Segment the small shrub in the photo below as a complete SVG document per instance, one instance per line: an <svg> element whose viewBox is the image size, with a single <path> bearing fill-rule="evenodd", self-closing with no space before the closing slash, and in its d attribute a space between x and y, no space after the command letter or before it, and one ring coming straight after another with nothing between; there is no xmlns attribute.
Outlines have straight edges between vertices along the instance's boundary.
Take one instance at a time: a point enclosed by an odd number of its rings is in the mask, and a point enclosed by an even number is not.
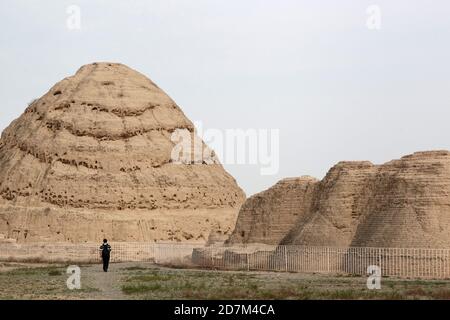
<svg viewBox="0 0 450 320"><path fill-rule="evenodd" d="M60 276L62 274L61 271L57 270L50 270L48 273L49 276Z"/></svg>
<svg viewBox="0 0 450 320"><path fill-rule="evenodd" d="M150 292L159 290L162 288L161 284L157 283L153 284L147 285L126 285L122 286L122 291L126 294L142 294Z"/></svg>

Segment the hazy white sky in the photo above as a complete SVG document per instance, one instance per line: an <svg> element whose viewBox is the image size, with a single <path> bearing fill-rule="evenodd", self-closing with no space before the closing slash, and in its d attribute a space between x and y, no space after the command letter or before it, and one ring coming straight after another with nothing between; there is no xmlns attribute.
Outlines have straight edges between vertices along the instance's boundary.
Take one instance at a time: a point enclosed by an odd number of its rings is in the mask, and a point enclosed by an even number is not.
<svg viewBox="0 0 450 320"><path fill-rule="evenodd" d="M381 163L415 151L450 148L450 2L446 0L334 1L191 0L187 1L36 1L0 0L0 130L23 112L29 101L42 95L56 82L74 73L81 65L97 61L121 62L147 75L173 98L192 121L202 121L204 128L280 129L280 172L273 176L260 176L260 167L247 165L225 165L249 195L263 190L283 177L309 175L321 178L332 165L341 160L370 160L375 163ZM370 30L366 27L367 7L374 4L381 8L381 30ZM81 10L81 30L69 30L66 25L68 5L78 5Z"/></svg>

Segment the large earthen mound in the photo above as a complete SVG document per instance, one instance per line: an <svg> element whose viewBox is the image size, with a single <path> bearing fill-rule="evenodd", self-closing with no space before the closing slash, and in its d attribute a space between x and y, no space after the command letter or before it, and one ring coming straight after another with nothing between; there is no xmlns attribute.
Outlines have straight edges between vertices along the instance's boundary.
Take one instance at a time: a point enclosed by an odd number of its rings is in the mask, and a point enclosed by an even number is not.
<svg viewBox="0 0 450 320"><path fill-rule="evenodd" d="M258 195L260 199L250 198L243 206L238 218L237 227L230 238L231 243L243 243L292 244L314 246L420 247L444 248L450 246L450 151L433 151L416 153L382 165L374 165L369 162L341 162L331 169L322 181L313 182L305 189L303 180L291 180L297 187L282 183ZM265 235L255 231L254 225L264 225ZM278 233L281 225L286 234L273 236L274 232ZM286 223L278 221L277 218L285 219ZM290 190L295 190L293 195Z"/></svg>
<svg viewBox="0 0 450 320"><path fill-rule="evenodd" d="M171 136L178 129L195 138L194 127L174 101L145 76L121 64L111 63L95 63L81 67L76 74L59 82L44 96L30 104L26 111L3 132L0 142L0 232L19 241L97 241L105 236L117 241L174 240L206 241L210 232L227 233L233 228L237 212L245 197L235 181L223 168L211 152L209 158L199 160L193 157L180 163L173 162L172 153L175 143ZM201 150L209 150L201 141Z"/></svg>

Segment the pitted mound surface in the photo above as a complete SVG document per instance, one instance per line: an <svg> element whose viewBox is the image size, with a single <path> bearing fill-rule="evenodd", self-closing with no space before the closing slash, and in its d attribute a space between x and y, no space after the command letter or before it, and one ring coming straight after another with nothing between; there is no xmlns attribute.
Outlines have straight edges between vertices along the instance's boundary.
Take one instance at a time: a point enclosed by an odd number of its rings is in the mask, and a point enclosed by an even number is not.
<svg viewBox="0 0 450 320"><path fill-rule="evenodd" d="M269 189L253 196L248 199L241 208L236 226L230 238L227 243L254 243L277 244L282 240L292 227L299 217L305 214L309 207L317 180L310 177L303 177L299 178L291 178L282 180Z"/></svg>
<svg viewBox="0 0 450 320"><path fill-rule="evenodd" d="M24 208L31 208L28 214L42 222L39 208L56 209L59 214L69 211L89 219L90 212L95 212L108 221L108 212L134 210L141 213L142 219L153 218L153 227L159 227L155 212L171 211L179 213L179 219L183 219L183 210L192 211L206 209L220 209L221 214L214 215L212 224L227 221L221 228L223 232L232 227L234 217L244 198L244 194L235 181L223 168L212 153L208 161L177 163L171 162L171 153L175 144L171 138L173 132L178 129L186 131L190 136L195 137L194 127L174 101L145 76L121 64L109 63L95 63L81 67L75 75L60 81L44 96L30 105L22 116L13 122L3 133L0 142L0 204L8 208L8 218L4 214L3 219L7 224L0 224L0 231L12 237L24 240L26 231L30 238L46 238L59 237L41 230L37 232L29 218L24 218ZM72 233L68 241L86 240L90 239L77 239ZM118 237L126 237L126 227ZM21 208L15 217L13 207ZM188 221L183 231L190 232ZM165 239L170 239L169 235L159 235ZM59 226L61 234L66 226ZM229 216L220 218L224 211ZM201 141L202 149L208 148ZM98 227L100 235L103 227ZM202 234L206 239L209 234Z"/></svg>
<svg viewBox="0 0 450 320"><path fill-rule="evenodd" d="M325 246L416 247L447 248L450 244L450 151L432 151L416 153L381 165L374 165L369 162L341 162L331 169L323 180L314 182L307 188L302 187L306 183L301 180L290 180L291 184L279 184L254 198L250 198L242 207L235 230L230 238L231 242L279 244L291 244L311 246ZM252 226L261 224L272 231L265 234L257 233ZM281 225L285 238L279 241L281 235L273 236L274 230L280 230Z"/></svg>

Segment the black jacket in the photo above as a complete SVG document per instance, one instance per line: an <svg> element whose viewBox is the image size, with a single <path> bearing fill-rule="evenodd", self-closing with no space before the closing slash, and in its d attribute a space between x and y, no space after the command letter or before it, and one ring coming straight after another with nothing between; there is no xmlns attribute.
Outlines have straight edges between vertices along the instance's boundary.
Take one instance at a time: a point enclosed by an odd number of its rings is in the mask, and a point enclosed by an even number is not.
<svg viewBox="0 0 450 320"><path fill-rule="evenodd" d="M107 242L106 244L102 244L100 247L102 257L109 257L111 251L111 247Z"/></svg>

